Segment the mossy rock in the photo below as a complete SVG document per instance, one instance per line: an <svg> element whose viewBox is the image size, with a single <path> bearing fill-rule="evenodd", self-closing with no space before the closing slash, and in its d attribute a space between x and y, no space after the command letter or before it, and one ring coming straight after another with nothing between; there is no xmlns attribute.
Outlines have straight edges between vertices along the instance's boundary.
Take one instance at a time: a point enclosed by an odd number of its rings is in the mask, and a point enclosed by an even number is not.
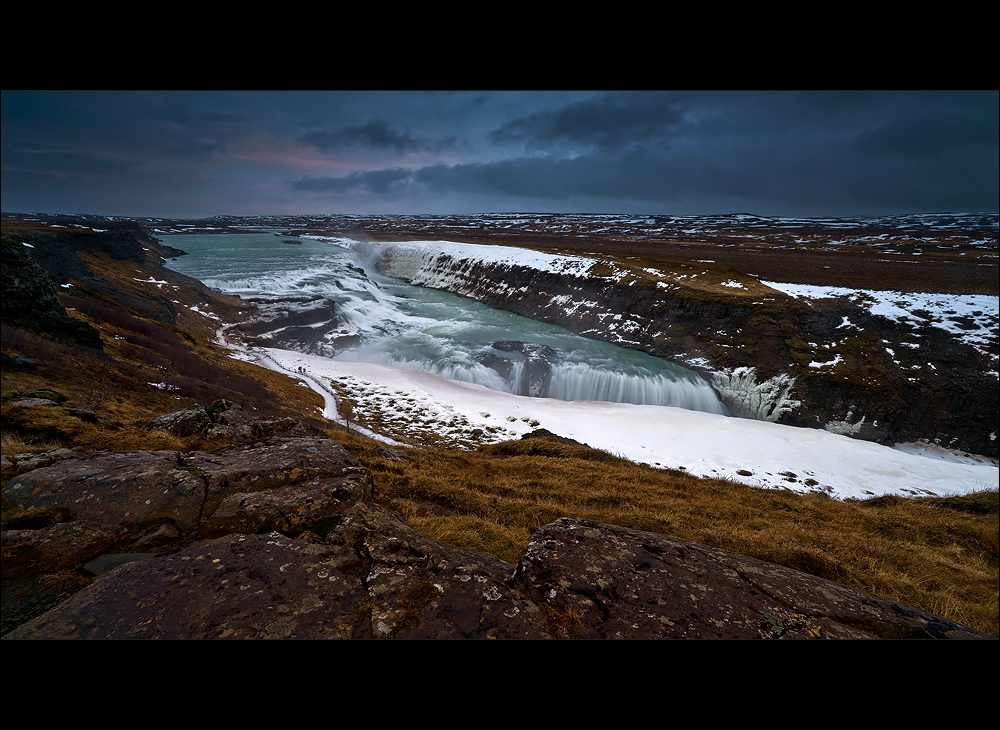
<svg viewBox="0 0 1000 730"><path fill-rule="evenodd" d="M97 423L99 419L94 412L84 409L77 408L68 410L69 415L76 417L83 421L90 423Z"/></svg>
<svg viewBox="0 0 1000 730"><path fill-rule="evenodd" d="M593 277L606 278L610 278L615 274L614 269L605 263L599 262L591 266L592 267L588 270L588 274Z"/></svg>
<svg viewBox="0 0 1000 730"><path fill-rule="evenodd" d="M42 388L29 391L20 394L20 397L29 398L40 398L50 400L57 403L62 403L68 400L68 396L63 395L53 390Z"/></svg>
<svg viewBox="0 0 1000 730"><path fill-rule="evenodd" d="M212 419L219 414L231 409L235 404L231 401L224 399L219 399L209 404L205 409Z"/></svg>

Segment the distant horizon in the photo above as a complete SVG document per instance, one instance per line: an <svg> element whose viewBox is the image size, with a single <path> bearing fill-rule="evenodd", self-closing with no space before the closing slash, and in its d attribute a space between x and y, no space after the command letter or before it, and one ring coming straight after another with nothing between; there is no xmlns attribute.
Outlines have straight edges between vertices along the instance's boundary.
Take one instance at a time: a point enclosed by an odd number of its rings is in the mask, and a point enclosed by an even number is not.
<svg viewBox="0 0 1000 730"><path fill-rule="evenodd" d="M31 211L2 211L0 215L13 216L89 217L115 220L149 219L183 221L197 221L224 218L289 218L352 217L375 218L471 218L493 216L568 216L591 217L699 218L744 216L753 218L798 220L851 219L866 219L908 217L953 216L1000 216L1000 210L941 210L917 212L847 215L769 215L744 211L723 213L682 214L646 212L641 213L627 212L586 212L522 211L512 210L508 211L491 211L472 213L430 213L275 213L237 214L223 213L201 216L125 215L96 213Z"/></svg>

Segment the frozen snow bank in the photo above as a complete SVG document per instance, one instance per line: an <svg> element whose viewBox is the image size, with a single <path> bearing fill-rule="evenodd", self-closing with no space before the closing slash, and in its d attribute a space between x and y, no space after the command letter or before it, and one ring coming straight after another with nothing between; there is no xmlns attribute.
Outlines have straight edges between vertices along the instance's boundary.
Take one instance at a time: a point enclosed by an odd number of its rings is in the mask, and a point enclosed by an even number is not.
<svg viewBox="0 0 1000 730"><path fill-rule="evenodd" d="M424 429L443 434L459 429L470 435L479 430L482 443L515 438L540 427L640 463L684 470L698 476L721 477L760 487L785 488L800 492L823 491L837 498L862 498L885 494L946 496L999 487L1000 471L995 464L944 461L822 431L684 410L679 408L582 401L570 402L517 396L412 370L362 363L344 363L302 353L269 349L267 355L290 370L300 366L326 383L333 380L356 401L355 413L362 417L366 411L398 418L412 434Z"/></svg>

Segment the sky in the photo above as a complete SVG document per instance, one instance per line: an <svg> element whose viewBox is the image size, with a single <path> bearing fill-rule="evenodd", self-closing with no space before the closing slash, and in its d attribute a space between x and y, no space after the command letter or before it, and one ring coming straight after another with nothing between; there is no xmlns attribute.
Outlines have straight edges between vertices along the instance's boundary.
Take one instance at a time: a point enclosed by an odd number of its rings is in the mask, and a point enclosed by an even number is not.
<svg viewBox="0 0 1000 730"><path fill-rule="evenodd" d="M516 91L2 91L2 211L196 218L225 215L334 214L468 214L498 212L611 213L688 215L736 213L814 217L934 212L997 212L1000 193L1000 91L981 91Z"/></svg>

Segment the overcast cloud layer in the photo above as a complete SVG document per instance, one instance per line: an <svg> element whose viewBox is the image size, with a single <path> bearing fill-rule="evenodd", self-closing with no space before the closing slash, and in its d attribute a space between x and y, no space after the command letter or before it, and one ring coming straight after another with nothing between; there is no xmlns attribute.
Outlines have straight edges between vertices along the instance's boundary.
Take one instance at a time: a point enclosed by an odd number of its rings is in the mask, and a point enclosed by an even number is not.
<svg viewBox="0 0 1000 730"><path fill-rule="evenodd" d="M369 213L597 212L663 214L755 213L761 215L828 216L955 211L997 211L1000 194L1000 93L994 91L732 92L463 91L459 92L2 92L2 211L179 217L282 214Z"/></svg>

